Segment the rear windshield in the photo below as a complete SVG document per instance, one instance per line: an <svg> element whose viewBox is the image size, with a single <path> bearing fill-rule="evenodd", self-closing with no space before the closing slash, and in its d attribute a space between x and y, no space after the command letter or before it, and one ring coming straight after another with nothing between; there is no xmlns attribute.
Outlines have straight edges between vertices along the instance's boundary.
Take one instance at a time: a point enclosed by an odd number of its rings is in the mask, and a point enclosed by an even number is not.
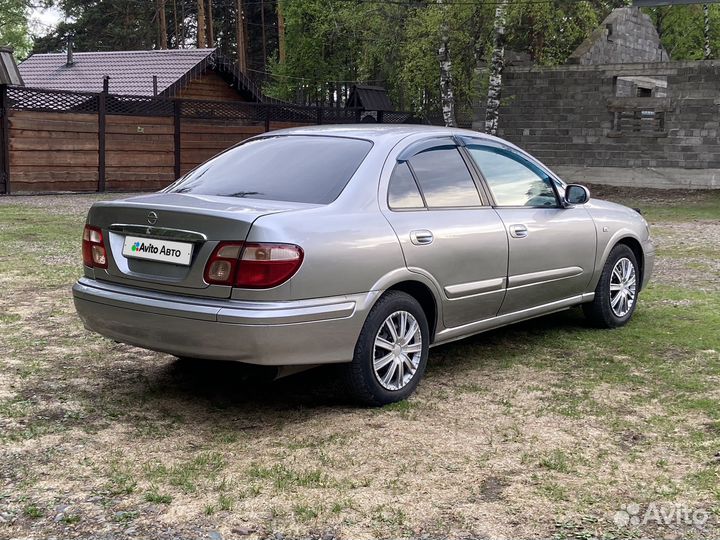
<svg viewBox="0 0 720 540"><path fill-rule="evenodd" d="M322 136L277 136L253 140L227 151L203 164L167 188L166 192L198 194L320 204L327 204L336 199L368 153L373 145L370 141L356 139Z"/></svg>

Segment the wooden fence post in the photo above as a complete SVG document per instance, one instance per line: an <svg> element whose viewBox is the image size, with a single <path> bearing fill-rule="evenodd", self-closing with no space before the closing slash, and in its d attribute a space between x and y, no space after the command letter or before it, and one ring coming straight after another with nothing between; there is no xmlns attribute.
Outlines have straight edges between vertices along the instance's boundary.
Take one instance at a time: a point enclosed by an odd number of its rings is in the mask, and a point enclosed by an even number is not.
<svg viewBox="0 0 720 540"><path fill-rule="evenodd" d="M317 106L317 116L316 121L317 125L321 125L323 122L323 110L321 106Z"/></svg>
<svg viewBox="0 0 720 540"><path fill-rule="evenodd" d="M107 99L109 84L109 79L107 75L103 79L103 90L98 95L98 192L104 192L106 189L106 119Z"/></svg>
<svg viewBox="0 0 720 540"><path fill-rule="evenodd" d="M270 125L271 119L271 110L269 105L262 105L263 109L264 117L264 128L265 132L269 132L270 131L271 123Z"/></svg>
<svg viewBox="0 0 720 540"><path fill-rule="evenodd" d="M10 155L9 146L10 142L9 119L9 104L7 96L7 85L0 85L0 193L11 194L10 173Z"/></svg>
<svg viewBox="0 0 720 540"><path fill-rule="evenodd" d="M173 99L173 106L174 128L174 171L175 179L180 178L181 174L181 118L182 114L181 107L181 101L177 99Z"/></svg>

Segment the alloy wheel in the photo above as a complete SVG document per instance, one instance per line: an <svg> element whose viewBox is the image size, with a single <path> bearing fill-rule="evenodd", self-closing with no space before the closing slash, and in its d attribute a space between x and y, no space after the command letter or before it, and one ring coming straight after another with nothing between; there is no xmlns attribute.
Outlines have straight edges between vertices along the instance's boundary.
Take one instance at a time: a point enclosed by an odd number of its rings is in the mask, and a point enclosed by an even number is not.
<svg viewBox="0 0 720 540"><path fill-rule="evenodd" d="M412 380L420 363L422 354L422 335L418 322L412 314L406 311L396 311L386 318L379 330L374 341L373 370L378 382L387 390L400 390Z"/></svg>
<svg viewBox="0 0 720 540"><path fill-rule="evenodd" d="M631 310L634 304L636 297L636 272L633 264L628 258L624 257L617 261L613 269L610 280L610 305L613 312L619 318L625 317Z"/></svg>

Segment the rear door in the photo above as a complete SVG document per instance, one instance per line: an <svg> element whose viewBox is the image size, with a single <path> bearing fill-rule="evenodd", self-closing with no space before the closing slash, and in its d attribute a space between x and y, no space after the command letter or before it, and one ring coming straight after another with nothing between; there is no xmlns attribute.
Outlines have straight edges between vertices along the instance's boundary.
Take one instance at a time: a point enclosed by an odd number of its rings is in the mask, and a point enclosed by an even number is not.
<svg viewBox="0 0 720 540"><path fill-rule="evenodd" d="M595 226L587 210L581 206L563 208L559 201L556 184L547 171L512 148L501 144L477 139L465 139L465 149L479 168L491 194L495 208L507 231L509 244L508 289L499 314L504 314L538 306L584 293L594 270L596 250L596 237Z"/></svg>
<svg viewBox="0 0 720 540"><path fill-rule="evenodd" d="M403 154L401 160L393 164L393 171L388 184L387 199L380 205L400 241L408 268L429 276L436 281L443 295L443 322L449 328L495 316L504 298L508 248L504 225L494 210L486 203L462 155L451 137L423 143Z"/></svg>

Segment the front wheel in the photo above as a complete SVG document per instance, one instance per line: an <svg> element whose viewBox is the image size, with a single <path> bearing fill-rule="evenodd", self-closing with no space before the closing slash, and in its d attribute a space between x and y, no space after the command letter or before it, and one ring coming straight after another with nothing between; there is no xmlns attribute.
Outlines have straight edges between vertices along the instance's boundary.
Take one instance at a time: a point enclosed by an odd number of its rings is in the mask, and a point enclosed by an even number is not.
<svg viewBox="0 0 720 540"><path fill-rule="evenodd" d="M421 306L412 296L400 291L389 291L380 298L369 314L356 344L353 361L344 367L345 371L344 375L351 395L358 401L367 405L378 406L400 401L410 396L417 386L425 370L429 348L429 331L427 319Z"/></svg>
<svg viewBox="0 0 720 540"><path fill-rule="evenodd" d="M593 302L583 305L584 313L593 325L606 328L615 328L625 325L631 318L636 308L640 282L640 275L636 258L632 250L624 244L619 244L614 247L610 253L595 291L595 296Z"/></svg>

